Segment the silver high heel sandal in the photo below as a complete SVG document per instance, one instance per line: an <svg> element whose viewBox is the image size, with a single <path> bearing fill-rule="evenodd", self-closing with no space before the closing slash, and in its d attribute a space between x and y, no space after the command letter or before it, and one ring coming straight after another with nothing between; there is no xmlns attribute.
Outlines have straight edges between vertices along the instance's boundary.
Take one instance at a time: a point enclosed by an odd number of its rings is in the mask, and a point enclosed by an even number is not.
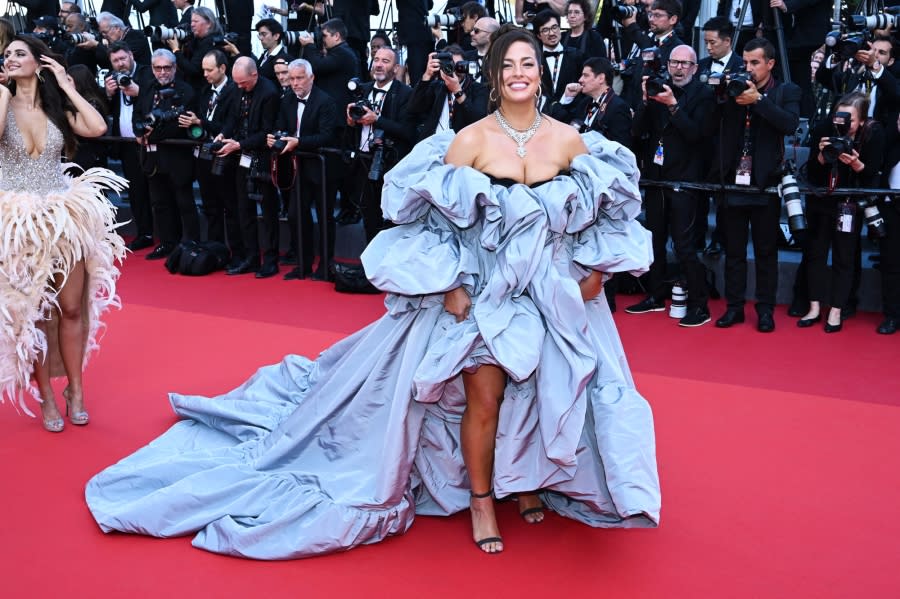
<svg viewBox="0 0 900 599"><path fill-rule="evenodd" d="M70 400L68 387L63 391L63 395L66 401L66 415L70 421L73 425L82 426L89 424L89 415L87 411L83 410L70 413Z"/></svg>

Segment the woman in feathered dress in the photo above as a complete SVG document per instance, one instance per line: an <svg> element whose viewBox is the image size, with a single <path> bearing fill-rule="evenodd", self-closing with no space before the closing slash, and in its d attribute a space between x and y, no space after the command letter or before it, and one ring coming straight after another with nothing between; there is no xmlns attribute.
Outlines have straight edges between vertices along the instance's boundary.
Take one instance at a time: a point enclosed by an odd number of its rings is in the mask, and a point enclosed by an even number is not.
<svg viewBox="0 0 900 599"><path fill-rule="evenodd" d="M50 378L65 374L68 384L63 393L70 423L84 426L90 420L84 404L82 370L91 350L96 349L101 313L116 303L115 284L118 274L114 261L124 258L124 245L115 231L115 208L103 194L103 188L123 189L126 181L103 169L91 169L75 179L64 173L61 155L75 156L75 136L96 137L106 132L105 120L76 90L65 70L38 38L17 35L4 51L4 69L11 85L0 87L0 302L0 402L5 395L31 416L23 395L26 389L40 401L44 429L60 433L65 425L54 396Z"/></svg>

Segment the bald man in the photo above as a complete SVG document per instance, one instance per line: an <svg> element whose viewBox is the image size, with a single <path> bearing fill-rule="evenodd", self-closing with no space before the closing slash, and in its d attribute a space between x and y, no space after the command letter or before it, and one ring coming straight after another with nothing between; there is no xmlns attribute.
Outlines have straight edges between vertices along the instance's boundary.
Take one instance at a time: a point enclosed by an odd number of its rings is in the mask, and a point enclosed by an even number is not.
<svg viewBox="0 0 900 599"><path fill-rule="evenodd" d="M491 35L499 29L500 24L496 19L489 17L482 17L476 21L471 33L471 42L474 49L464 53L465 60L474 61L478 63L478 70L475 76L475 80L481 83L484 83L483 73L484 69L484 61L490 46L491 40Z"/></svg>
<svg viewBox="0 0 900 599"><path fill-rule="evenodd" d="M230 275L255 273L256 278L267 278L278 274L278 223L279 203L275 188L267 178L251 178L251 172L268 173L270 156L266 141L267 134L273 132L281 94L278 86L268 79L259 75L255 61L249 57L239 57L232 68L232 79L241 92L238 101L238 118L226 124L218 138L225 142L220 155L234 157L232 168L237 167L236 186L238 215L241 231L241 242L232 247L233 262L226 272ZM257 226L257 201L262 208L262 222ZM248 182L254 185L254 197L249 197Z"/></svg>
<svg viewBox="0 0 900 599"><path fill-rule="evenodd" d="M708 86L696 80L697 56L689 45L677 45L670 53L667 66L672 78L658 90L649 85L645 75L641 84L643 101L634 115L633 129L637 137L648 135L651 142L642 148L642 176L650 180L701 181L703 160L697 160L697 148L709 145L714 126L715 98ZM653 237L654 261L648 275L648 296L642 301L625 309L627 313L636 314L665 310L664 298L669 294L664 284L667 257L666 242L670 234L687 288L688 313L678 322L683 327L696 327L710 321L704 266L699 262L693 241L698 197L692 191L649 188L645 197L646 225Z"/></svg>

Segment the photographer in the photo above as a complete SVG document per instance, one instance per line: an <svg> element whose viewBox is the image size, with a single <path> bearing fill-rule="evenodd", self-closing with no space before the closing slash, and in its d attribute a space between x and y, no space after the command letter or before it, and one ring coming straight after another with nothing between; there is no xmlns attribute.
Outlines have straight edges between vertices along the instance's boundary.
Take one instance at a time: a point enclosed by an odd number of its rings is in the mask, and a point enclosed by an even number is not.
<svg viewBox="0 0 900 599"><path fill-rule="evenodd" d="M227 76L228 59L221 50L211 50L202 59L202 70L207 84L200 92L192 110L180 116L178 122L181 127L200 127L204 144L195 148L196 170L203 210L207 224L207 240L228 243L232 256L241 258L245 255L237 216L236 181L235 177L236 165L227 159L214 156L221 145L211 141L221 133L226 123L234 121L237 117L239 89Z"/></svg>
<svg viewBox="0 0 900 599"><path fill-rule="evenodd" d="M257 60L257 68L260 76L267 78L273 83L279 84L274 71L274 64L277 59L282 59L289 62L292 58L283 44L283 37L284 31L280 23L273 19L262 19L256 23L257 34L263 51Z"/></svg>
<svg viewBox="0 0 900 599"><path fill-rule="evenodd" d="M51 51L57 54L64 55L67 49L67 45L59 35L60 25L56 17L46 16L35 20L32 35L43 41Z"/></svg>
<svg viewBox="0 0 900 599"><path fill-rule="evenodd" d="M473 31L478 20L487 16L486 8L474 0L463 3L457 10L445 9L445 14L449 14L457 19L455 23L447 28L449 35L452 31L452 35L446 36L453 39L444 39L443 27L439 24L432 26L432 34L437 41L434 49L440 52L450 45L456 45L462 48L465 53L474 50L471 38Z"/></svg>
<svg viewBox="0 0 900 599"><path fill-rule="evenodd" d="M278 197L270 175L270 155L266 143L266 134L273 131L280 96L278 86L265 77L260 77L254 60L249 57L239 57L232 68L232 77L239 90L237 118L225 123L222 131L215 140L225 142L217 155L238 157L236 180L237 209L245 255L225 272L230 275L256 273L256 278L268 278L278 273ZM263 218L258 220L257 202ZM260 267L260 252L264 261Z"/></svg>
<svg viewBox="0 0 900 599"><path fill-rule="evenodd" d="M807 265L810 305L809 311L796 323L800 327L809 327L822 319L821 311L823 303L830 306L825 323L825 332L839 332L842 327L841 311L849 301L862 225L866 218L864 214L866 198L818 196L809 198L807 202L808 239L804 249L804 259ZM810 157L807 168L810 185L830 187L874 187L878 182L885 149L884 130L878 122L868 118L869 102L862 92L853 92L842 97L836 104L831 123L824 123L810 134ZM832 263L830 276L826 265L830 246Z"/></svg>
<svg viewBox="0 0 900 599"><path fill-rule="evenodd" d="M28 32L32 31L37 20L43 17L51 17L55 20L57 18L59 6L57 0L11 0L16 4L23 6L27 9L25 16L25 26Z"/></svg>
<svg viewBox="0 0 900 599"><path fill-rule="evenodd" d="M472 31L472 40L473 50L464 54L465 60L475 61L478 66L474 79L480 83L485 83L483 79L485 68L485 60L490 47L492 34L500 28L500 23L495 19L491 17L485 17L478 20Z"/></svg>
<svg viewBox="0 0 900 599"><path fill-rule="evenodd" d="M425 21L431 2L423 0L396 0L397 14L396 30L398 42L394 44L398 50L404 45L406 49L405 64L410 85L415 85L421 77L424 72L428 57L434 48L434 41L431 33Z"/></svg>
<svg viewBox="0 0 900 599"><path fill-rule="evenodd" d="M607 57L606 45L601 34L590 27L594 17L590 0L569 0L566 9L566 19L570 30L563 34L562 41L563 46L574 48L585 58L600 57Z"/></svg>
<svg viewBox="0 0 900 599"><path fill-rule="evenodd" d="M368 242L385 226L381 210L381 190L384 173L410 150L415 134L414 129L408 119L407 105L412 94L411 88L396 80L397 54L392 48L380 48L374 57L372 71L373 81L359 85L359 100L346 106L346 121L354 148L367 156L371 154L372 160L355 160L348 180L355 188L352 197L359 197Z"/></svg>
<svg viewBox="0 0 900 599"><path fill-rule="evenodd" d="M79 64L84 65L96 76L98 68L96 56L94 51L77 46L74 42L83 39L88 39L88 36L94 36L88 30L88 23L83 14L79 12L70 12L65 18L64 23L66 46L65 54L67 65L72 66Z"/></svg>
<svg viewBox="0 0 900 599"><path fill-rule="evenodd" d="M856 90L863 93L869 98L870 105L868 114L885 124L890 122L889 116L896 112L900 106L900 83L889 67L894 64L893 53L893 40L889 37L878 37L869 43L869 48L859 50L851 60L840 61L839 56L835 53L830 54L816 72L816 81L825 88L840 96Z"/></svg>
<svg viewBox="0 0 900 599"><path fill-rule="evenodd" d="M748 228L752 228L753 249L756 267L757 331L770 332L775 329L774 310L778 277L777 243L781 205L779 197L763 193L763 189L778 183L780 167L784 157L784 136L795 132L799 122L800 89L796 85L778 82L772 73L775 67L774 46L763 37L749 41L743 51L743 59L749 81L732 80L726 97L719 97L720 146L719 155L713 162L713 175L719 182L754 187L759 193L726 193L725 230L726 253L725 278L726 313L715 322L717 327L726 328L745 321Z"/></svg>
<svg viewBox="0 0 900 599"><path fill-rule="evenodd" d="M419 124L417 142L437 132L451 129L456 132L487 115L488 91L486 86L473 80L469 73L470 62L463 60L463 51L459 46L450 45L441 53L432 53L423 77L415 87L409 100L407 108L411 119Z"/></svg>
<svg viewBox="0 0 900 599"><path fill-rule="evenodd" d="M281 101L275 127L280 136L269 134L267 138L267 146L275 151L283 144L279 152L281 156L289 156L293 151L315 152L321 147L334 145L339 118L334 102L326 93L313 87L314 71L309 62L303 59L296 59L287 66L291 91ZM303 263L284 276L286 280L297 279L312 273L312 267L315 256L312 211L315 204L320 225L324 222L327 230L328 246L320 257L318 269L313 278L325 279L334 250L335 231L334 210L336 169L326 169L327 181L323 181L319 160L295 158L293 162L296 173L295 185L299 187L300 206L290 201L288 216L291 240L290 249L297 255L298 243L296 236L298 215L302 224ZM323 185L326 199L325 213L323 215L318 203L323 191Z"/></svg>
<svg viewBox="0 0 900 599"><path fill-rule="evenodd" d="M184 145L158 144L162 141L172 139L188 139L187 129L179 126L178 117L193 100L195 92L189 85L176 78L176 58L168 49L157 49L153 54L151 63L155 82L141 90L133 109L132 128L143 146L142 169L147 176L154 219L160 239L159 245L147 255L147 259L162 259L172 252L180 241L199 241L199 222L192 189L193 171L192 148Z"/></svg>
<svg viewBox="0 0 900 599"><path fill-rule="evenodd" d="M628 106L612 89L614 70L611 62L604 58L589 58L585 62L578 82L567 85L563 97L551 106L550 113L552 117L576 127L582 133L591 130L599 132L609 139L627 147L631 145L632 116Z"/></svg>
<svg viewBox="0 0 900 599"><path fill-rule="evenodd" d="M541 83L543 90L543 94L549 102L559 101L563 94L568 84L576 82L581 75L584 56L573 48L564 47L561 42L560 18L554 12L545 10L538 14L532 21L536 35L543 45L542 60L542 72Z"/></svg>
<svg viewBox="0 0 900 599"><path fill-rule="evenodd" d="M566 14L567 0L541 0L534 2L527 0L516 0L514 12L515 14L515 22L519 25L525 26L531 24L536 15L543 11L550 11L559 16Z"/></svg>
<svg viewBox="0 0 900 599"><path fill-rule="evenodd" d="M149 65L138 65L129 46L120 40L109 45L109 57L112 69L105 79L104 84L112 115L112 126L108 134L129 138L136 138L132 125L135 102L142 88L150 88L155 80ZM124 175L129 180L128 197L133 220L137 230L136 236L127 246L133 252L152 246L154 227L147 180L141 167L140 146L136 143L126 143L113 144L113 152L118 152Z"/></svg>
<svg viewBox="0 0 900 599"><path fill-rule="evenodd" d="M671 83L663 83L644 77L642 87L644 100L634 117L634 132L636 136L648 136L649 143L644 146L641 170L643 175L656 180L700 181L702 177L702 161L697 159L694 148L706 144L714 124L715 98L708 86L694 79L696 71L696 54L690 46L682 45L672 49L668 63ZM663 188L648 188L645 195L646 225L653 235L654 259L648 274L648 297L638 304L626 308L626 313L637 314L665 309L664 299L668 294L664 282L667 263L667 239L670 234L687 293L687 314L678 322L681 327L696 327L710 321L704 266L699 261L695 247L695 231L698 199L696 192Z"/></svg>
<svg viewBox="0 0 900 599"><path fill-rule="evenodd" d="M108 45L118 41L124 41L130 48L137 63L146 65L151 63L150 47L146 38L141 32L132 29L119 18L108 12L101 12L97 17L98 31L103 41L102 43L94 38L77 45L78 47L94 51L97 63L101 68L109 68L110 62L107 51Z"/></svg>
<svg viewBox="0 0 900 599"><path fill-rule="evenodd" d="M184 80L197 92L202 89L207 82L202 64L204 57L216 47L216 43L222 41L223 32L220 25L213 12L204 6L192 10L190 25L191 36L186 39L183 44L174 38L166 40L166 44L176 57L178 70Z"/></svg>
<svg viewBox="0 0 900 599"><path fill-rule="evenodd" d="M641 13L624 18L621 22L623 27L622 32L623 48L631 48L626 54L634 58L638 58L642 49L657 48L660 64L665 65L673 48L684 43L677 35L675 29L681 17L681 4L676 0L654 0L646 14L648 25L648 32L641 31L637 18ZM623 74L624 84L621 97L636 111L642 102L641 80L644 73L640 65L634 65Z"/></svg>

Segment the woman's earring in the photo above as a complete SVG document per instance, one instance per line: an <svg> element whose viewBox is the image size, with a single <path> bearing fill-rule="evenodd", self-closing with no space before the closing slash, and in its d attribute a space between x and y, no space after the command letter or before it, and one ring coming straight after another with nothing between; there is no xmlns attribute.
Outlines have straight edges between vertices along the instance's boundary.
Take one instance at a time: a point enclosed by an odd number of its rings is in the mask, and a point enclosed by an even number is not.
<svg viewBox="0 0 900 599"><path fill-rule="evenodd" d="M535 97L536 105L540 104L541 97L543 96L542 84L540 82L539 84L539 88L535 94Z"/></svg>
<svg viewBox="0 0 900 599"><path fill-rule="evenodd" d="M498 102L498 98L496 95L496 89L492 88L489 93L489 98L490 102L496 105Z"/></svg>
<svg viewBox="0 0 900 599"><path fill-rule="evenodd" d="M42 69L38 69L36 72L36 76L41 83L44 83L44 79L42 73Z"/></svg>

